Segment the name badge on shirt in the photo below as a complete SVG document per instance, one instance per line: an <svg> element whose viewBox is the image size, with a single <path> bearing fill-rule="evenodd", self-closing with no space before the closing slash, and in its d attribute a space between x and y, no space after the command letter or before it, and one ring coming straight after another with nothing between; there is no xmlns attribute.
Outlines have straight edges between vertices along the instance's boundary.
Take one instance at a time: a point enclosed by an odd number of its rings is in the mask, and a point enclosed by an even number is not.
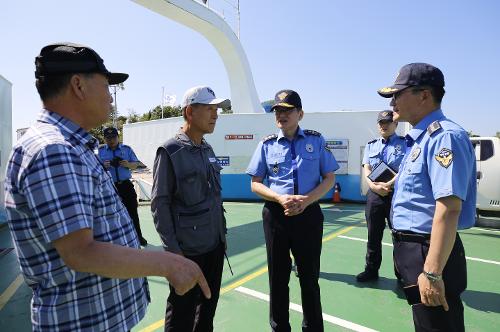
<svg viewBox="0 0 500 332"><path fill-rule="evenodd" d="M410 157L412 162L416 160L420 154L421 150L421 148L420 147L416 147L414 151L412 153Z"/></svg>
<svg viewBox="0 0 500 332"><path fill-rule="evenodd" d="M212 163L216 162L217 161L215 157L209 157L209 161Z"/></svg>

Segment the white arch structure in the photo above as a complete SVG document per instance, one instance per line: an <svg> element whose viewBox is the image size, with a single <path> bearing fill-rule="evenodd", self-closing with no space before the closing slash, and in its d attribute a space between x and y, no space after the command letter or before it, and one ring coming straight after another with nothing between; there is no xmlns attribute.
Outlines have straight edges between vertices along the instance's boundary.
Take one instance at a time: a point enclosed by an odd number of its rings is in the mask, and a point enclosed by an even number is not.
<svg viewBox="0 0 500 332"><path fill-rule="evenodd" d="M131 0L163 16L173 20L198 32L206 38L215 48L222 59L228 75L230 85L231 93L232 108L234 113L263 113L264 111L258 98L249 64L246 55L240 42L234 32L223 18L200 2L192 0Z"/></svg>

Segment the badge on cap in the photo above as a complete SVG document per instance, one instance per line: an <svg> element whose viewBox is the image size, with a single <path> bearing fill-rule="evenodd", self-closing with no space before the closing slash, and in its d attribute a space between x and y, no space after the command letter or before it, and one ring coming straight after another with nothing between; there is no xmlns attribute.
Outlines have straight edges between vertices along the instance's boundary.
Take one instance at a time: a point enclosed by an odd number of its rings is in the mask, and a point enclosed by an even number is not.
<svg viewBox="0 0 500 332"><path fill-rule="evenodd" d="M277 162L276 162L273 167L273 169L272 169L274 174L277 174L279 170L279 168Z"/></svg>
<svg viewBox="0 0 500 332"><path fill-rule="evenodd" d="M314 149L312 144L306 144L306 148L305 146L307 152L311 153L315 150Z"/></svg>
<svg viewBox="0 0 500 332"><path fill-rule="evenodd" d="M452 162L453 158L453 152L450 150L446 148L442 148L438 154L434 156L436 157L435 158L442 167L447 168L449 167Z"/></svg>
<svg viewBox="0 0 500 332"><path fill-rule="evenodd" d="M288 94L287 92L283 92L279 94L278 97L281 101L282 100L286 98Z"/></svg>
<svg viewBox="0 0 500 332"><path fill-rule="evenodd" d="M411 154L410 158L412 162L416 160L420 154L421 150L421 148L417 146L413 151Z"/></svg>

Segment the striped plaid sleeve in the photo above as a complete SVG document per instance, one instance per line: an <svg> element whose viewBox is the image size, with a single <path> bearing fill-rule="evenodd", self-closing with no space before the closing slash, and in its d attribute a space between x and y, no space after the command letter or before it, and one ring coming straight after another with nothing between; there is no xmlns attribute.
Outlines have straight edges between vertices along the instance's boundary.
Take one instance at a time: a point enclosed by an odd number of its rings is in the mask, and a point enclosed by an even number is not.
<svg viewBox="0 0 500 332"><path fill-rule="evenodd" d="M86 228L92 228L93 214L92 204L93 200L93 184L91 172L74 149L63 144L52 144L43 148L34 158L24 174L23 188L30 210L33 211L36 222L45 240L51 242L72 232Z"/></svg>

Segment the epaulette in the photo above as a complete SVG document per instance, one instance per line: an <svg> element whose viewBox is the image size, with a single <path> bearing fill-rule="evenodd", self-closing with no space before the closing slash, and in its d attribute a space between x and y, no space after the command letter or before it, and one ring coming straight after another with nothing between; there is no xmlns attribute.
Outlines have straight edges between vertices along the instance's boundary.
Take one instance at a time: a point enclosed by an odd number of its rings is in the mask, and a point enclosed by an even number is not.
<svg viewBox="0 0 500 332"><path fill-rule="evenodd" d="M429 135L430 136L434 133L441 128L442 128L439 122L437 120L433 122L427 127L427 131Z"/></svg>
<svg viewBox="0 0 500 332"><path fill-rule="evenodd" d="M106 144L100 144L98 147L98 149L105 148L106 146Z"/></svg>
<svg viewBox="0 0 500 332"><path fill-rule="evenodd" d="M269 141L269 140L277 138L279 136L276 134L271 134L273 135L269 135L263 138L262 141L263 142Z"/></svg>
<svg viewBox="0 0 500 332"><path fill-rule="evenodd" d="M304 131L303 129L304 134L308 135L321 136L321 133L318 132L314 130L305 129Z"/></svg>
<svg viewBox="0 0 500 332"><path fill-rule="evenodd" d="M398 136L399 138L405 140L406 139L405 136Z"/></svg>
<svg viewBox="0 0 500 332"><path fill-rule="evenodd" d="M374 143L378 140L376 139L374 139L368 142L366 143L369 144Z"/></svg>

